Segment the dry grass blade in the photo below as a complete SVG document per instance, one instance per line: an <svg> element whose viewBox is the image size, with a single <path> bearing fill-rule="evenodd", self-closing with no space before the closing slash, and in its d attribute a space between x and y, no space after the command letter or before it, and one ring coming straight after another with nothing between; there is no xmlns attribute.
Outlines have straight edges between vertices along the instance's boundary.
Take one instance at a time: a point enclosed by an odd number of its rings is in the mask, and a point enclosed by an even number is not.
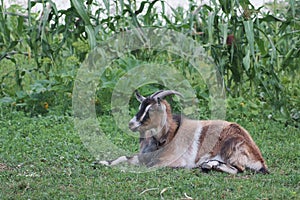
<svg viewBox="0 0 300 200"><path fill-rule="evenodd" d="M162 195L163 195L163 193L167 191L167 190L173 188L171 187L167 187L163 189L162 190L160 193L161 199L164 199Z"/></svg>
<svg viewBox="0 0 300 200"><path fill-rule="evenodd" d="M193 200L193 198L189 196L185 193L184 194L185 197L183 198L180 199L182 200Z"/></svg>
<svg viewBox="0 0 300 200"><path fill-rule="evenodd" d="M139 195L141 195L149 191L158 190L160 188L151 188L147 189L141 192Z"/></svg>

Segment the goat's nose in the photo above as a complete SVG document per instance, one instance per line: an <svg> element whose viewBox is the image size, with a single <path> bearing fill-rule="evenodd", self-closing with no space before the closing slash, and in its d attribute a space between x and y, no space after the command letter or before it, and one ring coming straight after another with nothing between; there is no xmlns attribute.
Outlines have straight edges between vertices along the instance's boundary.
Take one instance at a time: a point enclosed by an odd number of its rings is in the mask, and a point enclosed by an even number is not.
<svg viewBox="0 0 300 200"><path fill-rule="evenodd" d="M139 126L139 125L136 120L136 118L134 118L131 120L130 121L128 125L130 130L135 131L136 131Z"/></svg>

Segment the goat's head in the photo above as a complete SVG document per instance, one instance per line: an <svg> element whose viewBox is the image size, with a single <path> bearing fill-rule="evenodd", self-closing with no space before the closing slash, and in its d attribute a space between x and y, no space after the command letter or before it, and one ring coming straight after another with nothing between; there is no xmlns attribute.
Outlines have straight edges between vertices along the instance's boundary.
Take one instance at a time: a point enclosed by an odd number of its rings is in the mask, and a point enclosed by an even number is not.
<svg viewBox="0 0 300 200"><path fill-rule="evenodd" d="M135 94L137 100L141 103L139 109L138 113L130 120L129 124L129 128L133 131L138 131L142 133L148 132L149 133L150 132L146 130L150 130L153 129L153 131L150 131L153 135L158 133L166 124L168 115L167 110L169 107L169 105L163 98L169 95L175 94L176 95L182 96L180 93L172 90L162 90L155 93L148 97L144 97L141 95L136 91ZM143 137L147 137L149 136L145 136Z"/></svg>

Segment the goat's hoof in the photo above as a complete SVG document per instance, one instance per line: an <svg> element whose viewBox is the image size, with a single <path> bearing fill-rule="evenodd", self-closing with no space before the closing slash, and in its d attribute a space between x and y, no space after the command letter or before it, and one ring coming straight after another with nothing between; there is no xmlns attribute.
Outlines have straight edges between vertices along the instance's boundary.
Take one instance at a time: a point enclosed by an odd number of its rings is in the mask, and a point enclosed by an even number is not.
<svg viewBox="0 0 300 200"><path fill-rule="evenodd" d="M265 174L269 174L270 173L267 168L263 167L259 170L260 173Z"/></svg>

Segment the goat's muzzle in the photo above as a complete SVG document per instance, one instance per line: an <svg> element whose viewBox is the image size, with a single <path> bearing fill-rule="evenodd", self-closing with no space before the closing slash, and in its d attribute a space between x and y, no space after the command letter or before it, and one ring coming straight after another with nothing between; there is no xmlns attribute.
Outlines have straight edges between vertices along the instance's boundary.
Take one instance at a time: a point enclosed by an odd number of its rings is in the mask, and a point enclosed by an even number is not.
<svg viewBox="0 0 300 200"><path fill-rule="evenodd" d="M130 120L129 125L129 129L134 132L138 131L138 127L139 129L140 124L136 119L136 117L134 117L134 118Z"/></svg>

